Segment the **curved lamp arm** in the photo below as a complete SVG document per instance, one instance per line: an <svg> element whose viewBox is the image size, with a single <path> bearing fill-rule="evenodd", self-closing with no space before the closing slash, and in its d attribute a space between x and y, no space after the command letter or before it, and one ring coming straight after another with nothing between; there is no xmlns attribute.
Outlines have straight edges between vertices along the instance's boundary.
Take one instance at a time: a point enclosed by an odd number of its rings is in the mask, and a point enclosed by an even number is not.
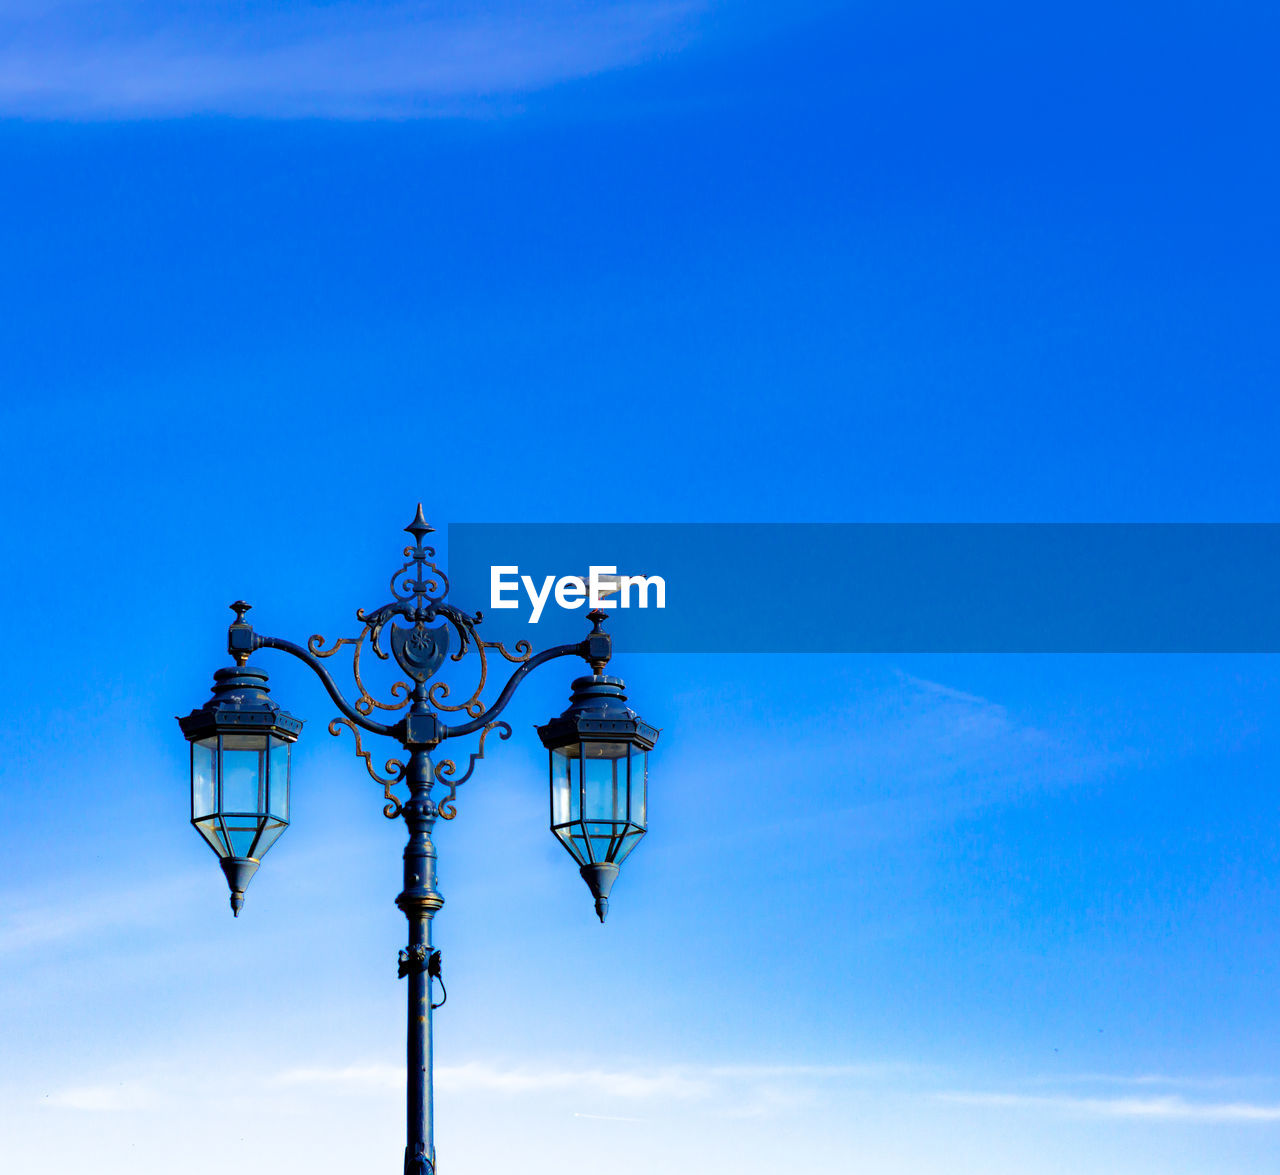
<svg viewBox="0 0 1280 1175"><path fill-rule="evenodd" d="M335 704L345 717L363 729L372 733L397 737L397 727L373 721L358 712L345 698L325 666L308 650L288 640L261 635L254 633L252 637L252 649L273 648L287 652L307 664L320 679Z"/></svg>
<svg viewBox="0 0 1280 1175"><path fill-rule="evenodd" d="M556 646L539 653L520 665L511 676L495 701L484 713L468 722L454 726L441 726L441 739L464 736L481 729L495 719L507 705L518 686L528 674L541 665L558 658L576 655L594 664L598 658L600 650L598 644L593 647L593 638L589 637L578 644ZM603 636L607 641L607 634L596 633L596 640ZM606 653L604 661L609 660Z"/></svg>

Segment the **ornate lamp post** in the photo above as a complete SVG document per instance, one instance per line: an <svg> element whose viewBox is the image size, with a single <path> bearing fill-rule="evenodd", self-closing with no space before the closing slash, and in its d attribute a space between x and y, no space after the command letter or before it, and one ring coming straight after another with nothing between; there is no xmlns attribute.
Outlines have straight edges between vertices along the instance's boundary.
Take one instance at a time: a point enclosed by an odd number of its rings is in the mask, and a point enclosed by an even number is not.
<svg viewBox="0 0 1280 1175"><path fill-rule="evenodd" d="M246 662L259 649L282 649L314 670L342 715L328 723L331 735L350 728L370 776L383 785L386 817L403 816L410 832L404 854L404 888L395 901L409 921L408 947L399 953L399 975L408 979L406 1175L435 1175L432 1107L432 979L440 977L440 952L432 947L432 919L445 902L436 887L433 829L437 818L454 819L457 788L469 779L492 731L505 741L512 728L497 718L527 675L545 662L572 655L586 661L592 673L574 681L570 708L538 730L550 759L552 830L579 864L603 923L619 866L646 832L647 757L659 734L626 707L623 681L603 674L611 655L611 637L601 629L607 613L591 611L592 630L581 642L534 653L528 641L519 641L513 652L478 635L481 613L469 614L446 602L449 581L422 540L432 531L419 507L406 531L415 539L390 584L393 601L372 612L355 614L365 627L357 637L337 639L329 648L317 634L304 647L282 638L259 635L244 618L251 606L237 600L227 642L236 666L216 670L213 698L178 722L191 745L192 822L221 860L235 915L244 906L244 892L262 857L289 824L290 750L303 725L270 699L266 674ZM467 700L451 703L449 685L432 681L456 640L455 662L476 654L478 683ZM393 659L408 679L391 685L392 702L379 701L365 688L360 657L368 645L381 660ZM461 775L451 758L432 763L431 755L442 742L479 733L478 745ZM323 661L350 646L358 698L348 701ZM491 705L483 703L490 649L517 666ZM361 741L361 731L393 738L404 748L404 758L389 758L379 772ZM373 711L406 712L395 721L376 721ZM392 788L405 783L410 796L401 804ZM430 794L437 784L450 789L437 803Z"/></svg>

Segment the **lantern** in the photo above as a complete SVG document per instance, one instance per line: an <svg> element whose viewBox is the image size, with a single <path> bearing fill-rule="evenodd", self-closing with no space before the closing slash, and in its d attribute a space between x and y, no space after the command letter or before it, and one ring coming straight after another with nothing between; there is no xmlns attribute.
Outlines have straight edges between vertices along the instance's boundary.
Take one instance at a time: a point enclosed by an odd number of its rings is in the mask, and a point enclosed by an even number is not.
<svg viewBox="0 0 1280 1175"><path fill-rule="evenodd" d="M244 892L261 859L289 823L290 751L304 725L269 698L266 673L243 666L216 670L212 699L178 722L191 745L191 822L218 857L231 890L231 906L236 917L244 903Z"/></svg>
<svg viewBox="0 0 1280 1175"><path fill-rule="evenodd" d="M549 753L551 830L577 862L595 900L596 911L602 923L607 915L609 894L622 862L632 852L647 830L647 760L659 734L626 706L625 684L619 678L597 675L575 679L570 706L563 714L537 730Z"/></svg>

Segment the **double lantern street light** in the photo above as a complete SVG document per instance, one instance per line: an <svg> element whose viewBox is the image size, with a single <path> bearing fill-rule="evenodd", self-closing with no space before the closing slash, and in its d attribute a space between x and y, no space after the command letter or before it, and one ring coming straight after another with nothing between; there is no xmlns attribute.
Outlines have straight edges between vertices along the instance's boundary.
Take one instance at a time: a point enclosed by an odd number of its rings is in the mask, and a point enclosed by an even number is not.
<svg viewBox="0 0 1280 1175"><path fill-rule="evenodd" d="M235 666L217 669L211 700L178 721L191 747L191 822L220 859L236 916L262 857L288 826L290 815L290 752L304 725L270 698L267 673L247 665L250 655L260 649L280 649L306 663L318 676L342 715L328 724L331 735L350 728L370 776L383 785L386 817L404 816L410 834L404 853L404 888L395 901L409 921L409 946L399 954L399 975L408 978L407 1138L403 1175L435 1175L432 1092L432 979L441 976L440 952L432 948L432 918L445 902L436 887L433 829L437 818L454 819L457 788L469 779L492 731L505 741L512 729L498 718L527 674L548 661L573 655L586 661L592 672L573 681L569 708L537 730L549 754L551 830L578 863L603 923L620 865L646 833L647 760L659 734L627 707L623 681L604 674L612 652L602 610L587 613L593 628L583 641L534 653L528 641L518 641L514 651L479 636L480 613L468 614L446 601L450 584L423 538L432 531L419 506L407 530L415 542L403 550L407 561L391 578L392 602L368 614L355 613L365 627L357 637L337 639L328 649L322 636L311 636L305 648L282 638L259 635L244 618L250 606L237 600L227 642ZM367 644L381 660L393 659L408 679L391 685L392 702L376 700L362 681L361 656ZM472 653L478 658L478 685L465 701L451 702L448 683L432 681L447 656L457 663ZM518 666L488 709L482 701L491 649ZM379 771L361 741L361 731L395 738L405 750L405 759L388 759ZM323 661L350 646L357 699L346 699ZM442 742L478 733L478 744L461 775L452 759L431 760ZM396 722L375 721L374 711L405 712ZM409 797L402 804L392 789L403 782ZM450 789L437 803L430 794L437 785ZM458 715L452 726L441 715Z"/></svg>

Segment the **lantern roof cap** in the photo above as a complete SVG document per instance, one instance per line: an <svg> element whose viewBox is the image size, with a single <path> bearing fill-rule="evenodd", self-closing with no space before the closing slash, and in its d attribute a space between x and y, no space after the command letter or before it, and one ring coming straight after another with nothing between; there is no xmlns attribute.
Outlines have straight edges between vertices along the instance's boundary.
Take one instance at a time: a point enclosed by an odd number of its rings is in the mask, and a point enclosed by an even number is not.
<svg viewBox="0 0 1280 1175"><path fill-rule="evenodd" d="M215 671L211 698L186 716L177 718L187 740L193 740L222 731L242 732L259 731L270 733L291 742L296 740L302 729L303 722L284 711L280 705L269 697L268 675L263 671L245 666L223 667Z"/></svg>
<svg viewBox="0 0 1280 1175"><path fill-rule="evenodd" d="M632 742L647 750L652 748L660 731L646 724L626 703L625 682L619 678L597 674L574 679L570 704L561 715L537 729L544 746L550 749L571 744L583 737L596 740Z"/></svg>

